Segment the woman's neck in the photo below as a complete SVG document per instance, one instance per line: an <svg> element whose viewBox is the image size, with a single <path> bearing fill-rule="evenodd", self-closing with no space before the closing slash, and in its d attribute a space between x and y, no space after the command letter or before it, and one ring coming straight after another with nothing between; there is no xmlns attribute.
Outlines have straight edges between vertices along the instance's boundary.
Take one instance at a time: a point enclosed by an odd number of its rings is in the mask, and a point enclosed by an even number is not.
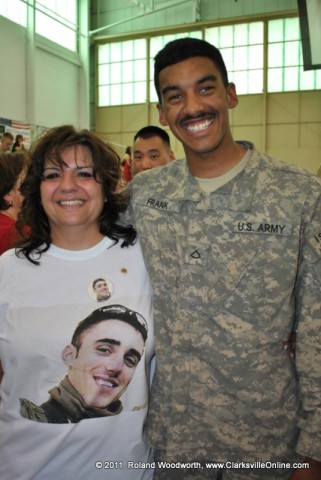
<svg viewBox="0 0 321 480"><path fill-rule="evenodd" d="M18 217L18 211L13 207L8 208L10 209L5 210L1 210L1 212L2 214L7 216L13 220L15 223Z"/></svg>
<svg viewBox="0 0 321 480"><path fill-rule="evenodd" d="M104 235L98 231L91 235L87 232L80 231L76 228L72 229L68 228L68 230L66 231L51 232L52 244L60 248L68 250L85 250L95 246L104 238Z"/></svg>

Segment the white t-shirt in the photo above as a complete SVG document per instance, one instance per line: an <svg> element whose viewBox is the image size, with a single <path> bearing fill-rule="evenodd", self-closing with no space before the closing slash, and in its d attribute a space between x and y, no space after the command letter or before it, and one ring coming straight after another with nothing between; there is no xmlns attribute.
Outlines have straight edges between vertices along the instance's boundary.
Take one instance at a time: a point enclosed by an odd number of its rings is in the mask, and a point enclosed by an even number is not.
<svg viewBox="0 0 321 480"><path fill-rule="evenodd" d="M0 359L5 373L0 388L0 480L93 480L97 479L146 480L152 478L152 470L142 468L133 468L128 462L151 462L151 452L144 439L143 428L146 417L150 379L150 369L153 359L152 292L139 244L124 249L107 238L91 249L83 251L66 251L53 246L41 256L39 266L33 264L24 258L17 258L12 249L0 257ZM68 372L68 367L62 359L61 352L70 341L77 324L99 307L116 304L122 305L141 314L147 322L148 334L143 355L126 390L120 398L123 408L117 415L82 420L77 423L42 423L22 417L20 413L20 398L27 399L39 406L49 399L48 391L59 384ZM110 295L107 300L97 301L92 285L96 278L106 279Z"/></svg>

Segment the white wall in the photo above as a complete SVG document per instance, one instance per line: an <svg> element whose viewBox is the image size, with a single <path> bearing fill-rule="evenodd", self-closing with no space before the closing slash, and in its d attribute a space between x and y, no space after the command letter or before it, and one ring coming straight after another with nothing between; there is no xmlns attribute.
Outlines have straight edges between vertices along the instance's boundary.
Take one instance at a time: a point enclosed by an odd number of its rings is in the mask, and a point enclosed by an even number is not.
<svg viewBox="0 0 321 480"><path fill-rule="evenodd" d="M37 131L37 127L50 127L67 123L72 123L77 128L89 128L89 83L88 64L89 58L87 34L88 30L88 8L82 11L84 33L81 38L80 45L80 54L72 52L41 37L29 35L27 29L5 18L0 16L0 43L1 47L0 62L0 117L18 121L31 123L33 132ZM83 7L89 4L85 1L81 3Z"/></svg>
<svg viewBox="0 0 321 480"><path fill-rule="evenodd" d="M26 121L26 102L25 71L26 58L25 49L25 29L0 16L0 43L1 47L0 62L0 117L3 117L18 120Z"/></svg>
<svg viewBox="0 0 321 480"><path fill-rule="evenodd" d="M37 49L35 84L35 116L39 125L52 126L67 123L75 124L79 128L79 108L85 109L86 105L79 101L80 92L78 86L78 79L80 67L73 63L63 58L41 49Z"/></svg>

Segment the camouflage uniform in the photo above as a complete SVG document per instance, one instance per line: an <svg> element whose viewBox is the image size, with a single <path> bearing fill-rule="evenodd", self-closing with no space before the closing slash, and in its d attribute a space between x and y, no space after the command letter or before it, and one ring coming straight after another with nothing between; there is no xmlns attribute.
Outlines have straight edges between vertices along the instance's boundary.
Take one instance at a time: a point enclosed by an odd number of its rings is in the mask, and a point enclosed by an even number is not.
<svg viewBox="0 0 321 480"><path fill-rule="evenodd" d="M228 183L211 194L205 194L189 171L185 160L175 161L160 169L153 169L136 177L131 184L133 198L130 212L139 232L146 263L152 279L155 299L157 369L150 408L149 435L162 460L259 462L300 461L306 456L321 460L321 183L314 175L260 153L249 142L250 158L244 170ZM288 478L289 472L260 470L257 477L255 473L226 470L226 478ZM296 366L281 347L288 337L295 323L297 327ZM194 472L193 478L217 478L204 470ZM170 478L169 472L164 471L164 478ZM178 470L172 477L180 478Z"/></svg>

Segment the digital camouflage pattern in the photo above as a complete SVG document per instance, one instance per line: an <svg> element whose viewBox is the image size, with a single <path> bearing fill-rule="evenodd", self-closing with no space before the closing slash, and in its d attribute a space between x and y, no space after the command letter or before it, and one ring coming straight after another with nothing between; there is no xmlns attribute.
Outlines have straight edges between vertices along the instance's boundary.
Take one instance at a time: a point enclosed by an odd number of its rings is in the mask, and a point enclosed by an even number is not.
<svg viewBox="0 0 321 480"><path fill-rule="evenodd" d="M146 262L154 287L157 369L150 408L149 435L162 461L273 461L294 462L309 456L321 462L321 182L317 177L296 167L259 153L250 143L251 154L244 170L228 183L211 194L204 193L189 172L185 160L179 160L136 176L130 185L133 194L130 212L139 234ZM289 472L261 471L257 477L226 470L227 478L289 478ZM282 346L295 324L297 328L296 366ZM204 473L194 472L194 478L206 478Z"/></svg>

